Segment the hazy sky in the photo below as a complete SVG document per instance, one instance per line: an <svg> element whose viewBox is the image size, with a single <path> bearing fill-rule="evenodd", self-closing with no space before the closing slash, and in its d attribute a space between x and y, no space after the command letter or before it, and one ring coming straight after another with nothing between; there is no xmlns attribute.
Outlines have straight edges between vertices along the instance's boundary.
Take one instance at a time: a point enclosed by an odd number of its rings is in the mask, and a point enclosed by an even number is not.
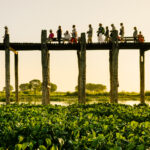
<svg viewBox="0 0 150 150"><path fill-rule="evenodd" d="M123 21L125 28L125 36L132 36L134 26L137 26L138 30L141 30L145 37L146 41L150 41L150 0L0 0L0 42L3 42L4 26L8 25L10 36L10 42L41 42L41 30L45 28L48 32L52 28L56 36L56 31L59 25L61 25L64 33L67 30L71 31L73 23L77 25L78 36L82 32L86 32L88 29L88 24L92 24L94 31L94 41L97 42L96 32L98 27L98 24L101 23L105 26L109 26L113 22L117 28L120 28L119 24ZM73 91L75 86L77 85L77 80L78 72L76 51L55 51L50 53L50 81L58 85L58 91ZM139 91L139 50L129 51L131 50L120 50L119 55L119 91ZM87 83L101 83L106 85L109 91L109 51L87 51ZM30 52L19 52L19 83L26 83L33 79L41 79L42 74L41 71L41 55L40 51ZM4 52L0 52L0 91L5 85L5 67ZM146 62L145 66L146 76L146 90L150 90L150 52L146 51ZM14 87L14 57L11 51L11 83Z"/></svg>

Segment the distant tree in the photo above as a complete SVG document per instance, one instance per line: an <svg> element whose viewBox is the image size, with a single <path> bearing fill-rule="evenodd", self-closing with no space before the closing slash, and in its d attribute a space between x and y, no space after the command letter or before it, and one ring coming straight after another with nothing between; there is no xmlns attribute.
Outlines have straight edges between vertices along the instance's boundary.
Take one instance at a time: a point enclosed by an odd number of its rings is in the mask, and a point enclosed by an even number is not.
<svg viewBox="0 0 150 150"><path fill-rule="evenodd" d="M87 83L86 86L86 90L92 92L103 92L107 90L105 89L107 89L105 85L101 84L99 84ZM76 85L75 90L78 91L78 86L77 87Z"/></svg>
<svg viewBox="0 0 150 150"><path fill-rule="evenodd" d="M10 85L10 91L11 93L14 89L12 85ZM3 91L6 91L6 87L3 87Z"/></svg>
<svg viewBox="0 0 150 150"><path fill-rule="evenodd" d="M57 85L56 84L50 83L50 92L55 92L57 89Z"/></svg>
<svg viewBox="0 0 150 150"><path fill-rule="evenodd" d="M27 91L31 88L29 88L29 83L22 83L24 84L20 84L19 87L20 91L25 92L23 91Z"/></svg>
<svg viewBox="0 0 150 150"><path fill-rule="evenodd" d="M33 92L34 90L34 93L35 95L37 91L41 91L41 81L37 79L34 79L30 81L29 83L29 87Z"/></svg>

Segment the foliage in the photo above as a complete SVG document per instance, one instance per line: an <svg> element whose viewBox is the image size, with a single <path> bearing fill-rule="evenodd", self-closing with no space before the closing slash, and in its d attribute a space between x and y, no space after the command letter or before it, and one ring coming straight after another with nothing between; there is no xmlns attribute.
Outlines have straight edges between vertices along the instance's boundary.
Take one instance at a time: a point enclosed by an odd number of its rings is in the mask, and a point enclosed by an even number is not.
<svg viewBox="0 0 150 150"><path fill-rule="evenodd" d="M41 81L37 79L34 79L30 81L29 84L30 89L34 91L34 93L35 95L37 91L41 91Z"/></svg>
<svg viewBox="0 0 150 150"><path fill-rule="evenodd" d="M106 86L102 84L101 84L87 83L86 86L86 91L95 92L102 92L106 91ZM78 91L78 86L77 87L76 85L75 90Z"/></svg>
<svg viewBox="0 0 150 150"><path fill-rule="evenodd" d="M14 89L12 85L10 85L10 91L12 92ZM3 91L6 91L6 87L3 87Z"/></svg>
<svg viewBox="0 0 150 150"><path fill-rule="evenodd" d="M146 105L144 106L131 106L115 104L110 104L106 103L104 104L82 105L71 105L67 107L48 105L50 106L44 106L40 105L36 106L28 105L1 105L0 108L0 149L10 149L8 150L17 149L23 150L26 149L37 149L44 150L48 149L65 150L92 150L96 149L103 150L144 150L150 148L150 107Z"/></svg>
<svg viewBox="0 0 150 150"><path fill-rule="evenodd" d="M50 92L55 92L57 89L57 85L56 84L50 83Z"/></svg>
<svg viewBox="0 0 150 150"><path fill-rule="evenodd" d="M25 92L23 91L27 91L31 88L30 87L29 83L22 83L24 84L20 84L19 87L20 91Z"/></svg>

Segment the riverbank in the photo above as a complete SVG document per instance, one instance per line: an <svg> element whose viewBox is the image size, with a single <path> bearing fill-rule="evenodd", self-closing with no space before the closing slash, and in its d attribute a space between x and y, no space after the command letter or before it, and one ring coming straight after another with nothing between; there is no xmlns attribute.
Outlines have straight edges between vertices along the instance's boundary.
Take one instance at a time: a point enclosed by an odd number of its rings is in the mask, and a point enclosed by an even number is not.
<svg viewBox="0 0 150 150"><path fill-rule="evenodd" d="M78 101L78 97L77 92L55 92L50 94L50 101L57 102L65 102L69 104L73 103L77 103ZM22 102L34 103L41 102L42 96L42 94L41 93L37 93L35 94L32 92L26 91L28 92L19 92L19 101ZM110 101L110 97L108 92L103 92L105 93L87 93L86 96L86 101L89 102L108 102ZM140 101L140 94L135 92L119 92L118 97L118 101L130 101L128 100L136 101ZM6 101L5 94L4 92L0 92L0 102L4 102ZM146 92L145 95L145 101L150 101L150 92ZM15 102L15 94L16 93L12 92L10 97L10 101L13 102Z"/></svg>

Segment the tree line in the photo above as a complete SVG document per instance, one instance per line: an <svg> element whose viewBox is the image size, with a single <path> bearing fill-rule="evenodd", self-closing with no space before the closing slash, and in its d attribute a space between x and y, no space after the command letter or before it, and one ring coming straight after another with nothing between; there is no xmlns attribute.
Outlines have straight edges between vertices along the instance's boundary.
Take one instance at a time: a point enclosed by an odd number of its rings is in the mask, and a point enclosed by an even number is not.
<svg viewBox="0 0 150 150"><path fill-rule="evenodd" d="M32 80L27 83L23 83L19 85L19 89L21 92L30 91L34 92L35 95L37 92L41 92L42 90L42 83L41 81L37 79L34 79ZM87 83L86 86L86 92L105 92L107 88L105 85L101 84ZM55 92L57 89L57 85L53 83L50 83L49 87L50 91L51 92ZM10 85L10 91L13 91L14 89L12 85ZM78 86L79 85L75 86L75 91L78 91ZM6 89L6 87L4 87L3 90L4 92Z"/></svg>
<svg viewBox="0 0 150 150"><path fill-rule="evenodd" d="M42 90L42 82L41 81L37 79L34 79L32 80L27 83L23 83L19 85L19 90L23 92L28 91L33 91L35 95L37 92L41 92ZM49 83L51 84L49 86L50 92L55 92L57 89L57 85L53 83ZM13 91L14 89L12 85L10 85L10 91ZM6 87L5 88L4 86L3 91L5 91Z"/></svg>

